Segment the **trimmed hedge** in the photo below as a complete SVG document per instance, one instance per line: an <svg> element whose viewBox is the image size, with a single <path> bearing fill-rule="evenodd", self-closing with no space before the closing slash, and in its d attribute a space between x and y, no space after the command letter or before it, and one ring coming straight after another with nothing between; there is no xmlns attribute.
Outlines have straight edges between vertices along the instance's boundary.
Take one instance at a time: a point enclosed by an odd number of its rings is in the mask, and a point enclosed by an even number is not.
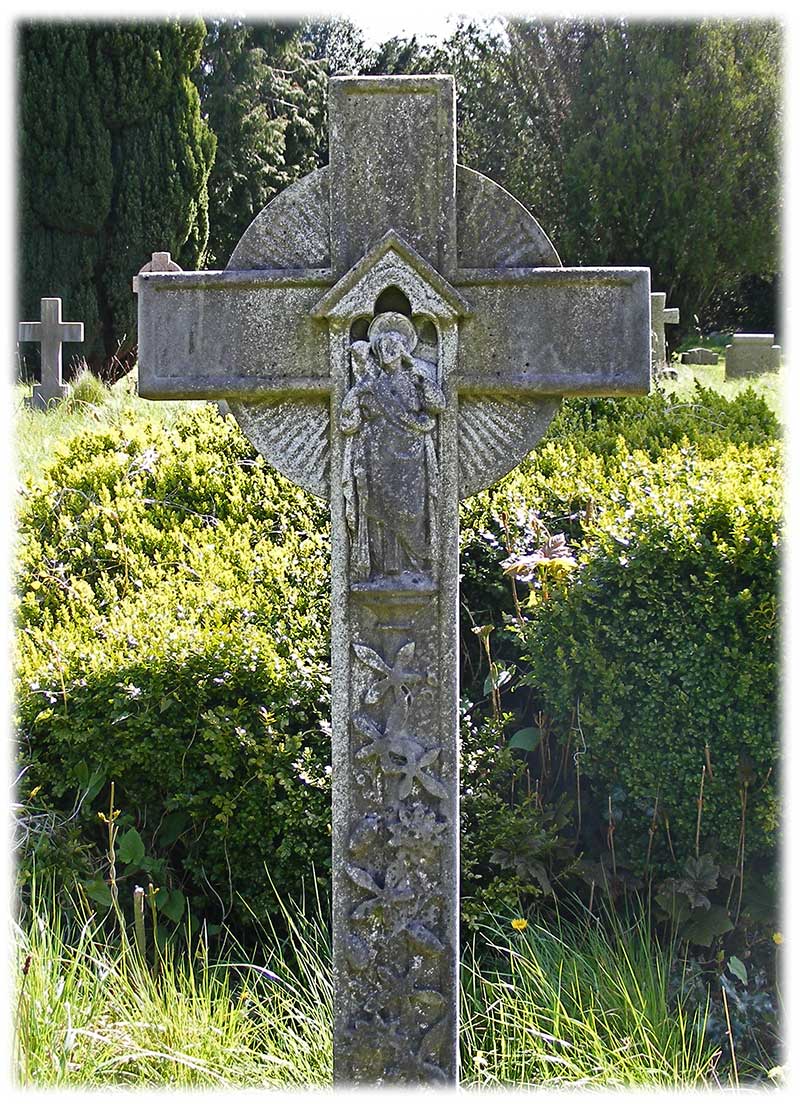
<svg viewBox="0 0 800 1108"><path fill-rule="evenodd" d="M777 619L778 539L781 505L779 448L775 445L753 448L731 447L717 459L702 459L690 448L674 448L655 463L636 451L618 467L612 493L585 530L578 571L549 600L534 606L523 636L522 660L525 677L563 733L579 726L585 745L581 763L600 797L612 796L619 855L640 868L647 853L648 832L657 798L662 821L668 814L673 851L682 860L693 854L697 827L697 801L705 765L701 841L720 859L735 864L739 843L741 806L740 789L747 780L749 792L745 846L746 859L775 849L778 820L776 768L779 750L776 688L778 684ZM660 835L655 857L667 862L670 842Z"/></svg>
<svg viewBox="0 0 800 1108"><path fill-rule="evenodd" d="M122 831L133 826L146 844L145 863L128 867L122 888L147 877L188 893L197 912L242 920L241 895L255 912L269 911L275 903L265 865L279 890L299 896L302 877L329 869L329 799L328 552L326 508L267 469L233 424L206 407L183 415L170 429L148 424L76 437L25 501L20 514L17 703L26 788L37 789L36 803L67 812L92 783L78 817L101 865L105 830L96 818L114 780Z"/></svg>
<svg viewBox="0 0 800 1108"><path fill-rule="evenodd" d="M653 876L675 873L695 849L698 798L704 763L701 845L726 867L737 863L743 795L746 786L744 857L773 869L778 822L778 544L781 515L781 458L777 421L766 404L749 389L732 402L699 388L696 403L673 405L662 394L640 399L565 402L545 442L514 475L466 505L462 529L465 608L477 624L492 624L492 656L511 677L501 692L503 709L515 712L506 735L542 717L550 742L578 754L583 804L583 836L577 845L591 856L608 855L609 807L612 814L616 864ZM500 578L500 562L510 554L534 551L548 534L563 533L579 564L575 572L550 575L546 600L540 581L516 585L525 624L520 631L508 579ZM470 700L481 698L480 645L467 632L461 643L471 662L463 675ZM540 750L525 755L534 776L547 776ZM557 785L576 799L574 770ZM650 843L655 808L656 837Z"/></svg>
<svg viewBox="0 0 800 1108"><path fill-rule="evenodd" d="M608 795L613 795L618 860L641 873L646 855L662 874L674 871L693 849L699 779L708 743L711 772L704 783L703 848L731 865L737 856L741 786L747 781L746 855L772 852L777 829L776 604L780 458L775 417L751 391L730 402L700 389L696 403L672 405L662 394L635 400L565 402L542 446L512 476L462 505L463 890L470 918L485 904L550 895L552 879L573 869L575 846L592 854L590 806L601 834ZM313 872L327 884L330 861L329 611L327 507L269 470L231 421L206 405L188 410L168 427L143 421L74 438L20 505L17 706L21 761L31 809L72 814L60 856L51 835L36 858L80 876L90 895L102 896L107 831L98 818L114 780L119 816L123 890L152 878L170 918L180 918L183 892L197 913L247 930L249 912L271 912L278 894L298 897ZM553 581L545 602L538 584L517 586L525 622L521 629L502 562L510 551L532 550L546 533L563 532L581 564L573 574ZM565 752L548 796L536 753L511 752L508 737L544 718L552 746ZM486 656L470 624L492 624L492 658L504 669L501 719L494 720ZM575 784L568 777L580 704L583 839L576 839ZM647 833L658 794L659 836L651 851Z"/></svg>

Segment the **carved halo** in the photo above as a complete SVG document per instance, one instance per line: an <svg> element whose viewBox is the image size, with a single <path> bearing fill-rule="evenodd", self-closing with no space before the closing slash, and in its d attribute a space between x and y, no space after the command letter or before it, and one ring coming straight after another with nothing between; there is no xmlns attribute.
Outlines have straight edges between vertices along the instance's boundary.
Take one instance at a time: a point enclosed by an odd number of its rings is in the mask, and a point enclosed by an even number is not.
<svg viewBox="0 0 800 1108"><path fill-rule="evenodd" d="M412 322L404 315L398 312L384 312L375 317L370 324L367 333L367 337L371 341L380 335L391 332L400 334L405 341L406 352L410 355L416 347L418 340L417 332Z"/></svg>

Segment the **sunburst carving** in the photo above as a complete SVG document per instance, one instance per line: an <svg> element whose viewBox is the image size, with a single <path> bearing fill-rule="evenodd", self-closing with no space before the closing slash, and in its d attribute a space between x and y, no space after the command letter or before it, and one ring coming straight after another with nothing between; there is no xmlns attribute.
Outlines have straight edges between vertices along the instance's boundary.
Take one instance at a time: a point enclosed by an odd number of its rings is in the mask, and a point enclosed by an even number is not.
<svg viewBox="0 0 800 1108"><path fill-rule="evenodd" d="M229 400L231 410L244 433L266 460L285 476L311 493L325 498L329 498L329 408L327 399L304 400L293 398L275 401L262 401L251 404Z"/></svg>
<svg viewBox="0 0 800 1108"><path fill-rule="evenodd" d="M561 403L558 398L550 399L481 395L463 397L459 404L458 425L459 475L459 494L461 498L472 495L497 481L517 465L542 437Z"/></svg>

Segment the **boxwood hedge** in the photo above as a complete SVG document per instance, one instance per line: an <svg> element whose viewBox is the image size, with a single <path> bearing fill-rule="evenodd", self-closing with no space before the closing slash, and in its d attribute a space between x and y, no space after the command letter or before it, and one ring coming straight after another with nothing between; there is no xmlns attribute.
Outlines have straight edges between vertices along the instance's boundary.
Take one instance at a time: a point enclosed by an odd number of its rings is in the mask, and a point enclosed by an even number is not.
<svg viewBox="0 0 800 1108"><path fill-rule="evenodd" d="M275 893L297 895L312 873L326 883L329 869L330 782L327 507L270 471L238 431L211 406L196 406L168 426L144 419L74 438L22 501L19 509L16 704L24 803L60 812L91 848L67 854L88 889L105 859L104 827L96 817L114 780L121 835L134 831L141 842L119 869L123 887L146 880L188 894L195 912L245 928L249 915L273 910ZM776 602L780 459L775 418L751 391L730 402L702 389L692 404L673 404L661 394L631 401L566 401L541 447L512 476L462 507L462 685L465 699L464 890L472 902L494 889L546 890L572 836L568 804L556 796L543 806L529 775L522 789L505 750L510 734L544 712L559 743L573 742L576 706L585 743L581 769L599 804L613 791L620 853L641 867L654 796L669 817L676 853L694 838L698 779L708 746L711 771L705 784L705 831L730 858L737 854L741 782L748 781L747 853L771 849L776 834ZM524 617L522 627L500 561L547 533L563 532L581 564L545 602L528 605L528 586L517 587ZM495 625L491 648L508 664L503 721L493 720L485 653L471 624ZM663 842L655 853L670 868Z"/></svg>

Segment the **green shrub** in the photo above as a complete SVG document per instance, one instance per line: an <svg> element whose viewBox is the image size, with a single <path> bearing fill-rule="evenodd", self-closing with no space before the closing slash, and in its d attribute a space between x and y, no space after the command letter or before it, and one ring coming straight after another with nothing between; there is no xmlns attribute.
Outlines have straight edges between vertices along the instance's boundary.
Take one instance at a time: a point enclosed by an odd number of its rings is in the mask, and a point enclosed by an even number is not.
<svg viewBox="0 0 800 1108"><path fill-rule="evenodd" d="M146 846L146 855L133 859L121 877L123 888L146 876L187 892L198 911L235 920L243 894L256 913L275 905L265 867L282 892L300 895L302 878L329 865L328 558L324 507L267 469L234 426L208 407L190 412L169 429L144 424L76 437L25 501L20 512L17 703L25 787L58 812L79 808L76 819L102 862L104 829L96 817L114 780L122 830L135 827Z"/></svg>
<svg viewBox="0 0 800 1108"><path fill-rule="evenodd" d="M738 904L739 839L744 801L744 857L754 863L746 880L744 908L767 919L775 898L752 870L774 880L777 821L777 599L781 461L775 417L751 389L731 401L699 389L696 403L672 405L662 394L640 399L567 401L535 454L503 482L462 505L462 686L476 721L493 713L487 655L470 625L489 627L492 663L503 684L497 691L505 718L504 743L521 730L514 757L535 783L543 816L566 794L574 803L560 845L577 844L584 858L571 872L582 872L587 884L609 882L614 893L637 878L679 875L696 852L697 806L704 763L711 764L704 783L700 847L714 856L721 900L734 879L733 908ZM581 566L571 573L549 569L529 584L504 576L501 564L508 556L541 548L548 535L560 533ZM507 851L523 840L506 790ZM483 862L489 885L499 871ZM503 901L489 897L495 911Z"/></svg>
<svg viewBox="0 0 800 1108"><path fill-rule="evenodd" d="M772 850L776 826L775 759L775 543L779 514L777 427L770 410L749 390L730 402L700 390L695 404L672 405L661 393L644 399L566 402L535 455L499 485L462 505L463 889L468 918L515 897L545 902L552 882L573 871L577 834L588 865L606 846L608 798L612 793L618 863L640 873L649 857L662 874L677 873L694 847L699 779L708 743L712 772L704 784L703 845L719 862L736 863L742 773L747 781L746 854ZM164 889L185 891L197 913L247 926L238 895L260 914L276 907L266 868L282 895L300 896L312 869L328 880L330 803L327 508L269 470L234 425L205 405L162 427L133 416L126 427L79 435L56 457L20 507L17 708L25 796L33 795L37 811L59 813L62 837L27 836L40 861L77 870L87 887L105 861L104 827L96 817L115 781L121 837L134 830L144 844L123 859L122 890L149 877ZM501 560L560 531L582 563L564 589L555 579L544 604L539 584L516 584L518 611ZM498 688L493 692L484 643L472 625L493 625L489 637ZM655 795L659 795L659 835L651 851L648 835ZM512 751L508 738L518 730L539 740ZM578 783L572 756L585 740Z"/></svg>
<svg viewBox="0 0 800 1108"><path fill-rule="evenodd" d="M655 463L635 452L619 466L614 489L586 530L579 567L567 586L533 608L523 636L524 681L534 686L546 709L565 729L579 725L586 747L581 763L604 797L614 793L617 844L639 864L646 852L653 807L658 797L662 816L668 813L673 852L684 858L694 851L699 790L704 765L703 841L716 843L724 861L736 862L740 836L741 788L749 788L745 848L747 858L774 849L778 820L775 777L777 756L777 581L780 508L779 451L775 446L730 448L717 459L702 459L690 448L674 448Z"/></svg>

